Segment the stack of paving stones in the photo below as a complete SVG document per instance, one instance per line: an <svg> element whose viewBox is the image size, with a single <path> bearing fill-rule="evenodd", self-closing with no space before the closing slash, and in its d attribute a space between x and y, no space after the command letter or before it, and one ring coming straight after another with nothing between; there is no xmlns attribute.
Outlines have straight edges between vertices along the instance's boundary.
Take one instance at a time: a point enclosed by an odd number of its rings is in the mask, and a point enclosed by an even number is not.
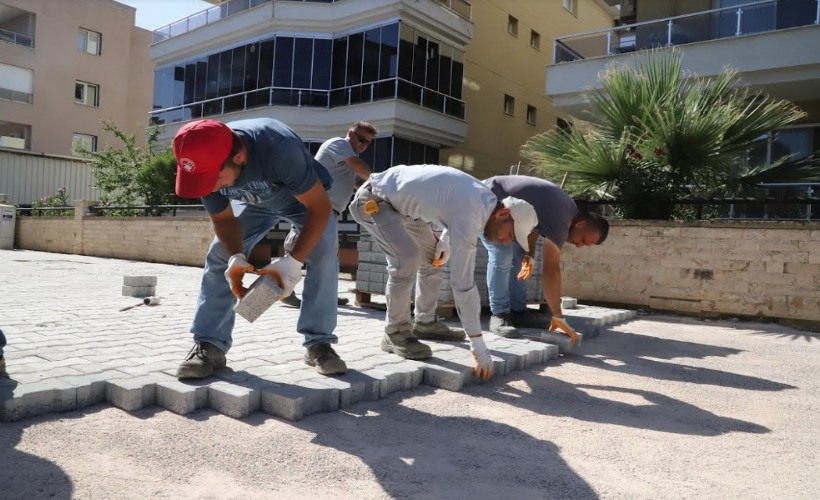
<svg viewBox="0 0 820 500"><path fill-rule="evenodd" d="M122 296L126 296L143 298L153 296L156 294L157 276L123 276Z"/></svg>
<svg viewBox="0 0 820 500"><path fill-rule="evenodd" d="M384 294L387 279L386 260L377 243L373 241L371 236L363 233L357 245L359 263L356 278L356 289L360 292L372 294ZM476 261L474 273L476 286L479 291L482 306L489 306L489 302L486 278L488 259L488 253L484 246L479 242L476 248ZM535 266L531 277L527 282L526 295L528 303L536 303L541 302L542 293L541 280L542 259L535 259ZM439 304L451 305L455 303L450 281L449 265L443 267L444 274L439 293ZM542 239L538 239L536 255L541 255L542 245Z"/></svg>
<svg viewBox="0 0 820 500"><path fill-rule="evenodd" d="M228 354L228 367L201 381L178 381L173 374L192 343L184 325L189 324L197 293L201 269L75 256L61 256L59 261L45 253L41 265L49 268L53 280L62 280L82 288L84 293L66 298L36 324L28 321L29 314L21 311L18 319L7 318L11 332L7 355L12 380L0 379L0 421L13 421L41 414L71 411L106 402L129 412L156 405L184 416L205 408L239 419L259 411L288 420L298 420L315 413L333 411L364 401L378 400L398 391L411 391L423 384L454 391L478 382L471 372L472 362L468 342L430 342L434 358L414 362L382 351L379 346L384 312L361 307L346 313L340 308L337 330L341 342L335 348L347 363L350 372L340 377L325 377L303 363L302 339L294 330L299 310L275 305L254 323L236 322L233 347ZM504 339L488 333L485 337L494 357L497 379L517 370L536 368L559 356L559 346L541 342L539 330L526 330L524 339ZM117 284L111 276L125 267L166 277L162 305L116 312L127 298L111 298L110 292ZM629 318L634 312L582 306L566 312L572 324L591 336L600 328ZM42 301L58 297L54 283L31 290L6 284L11 302L24 309L28 305L42 313L33 298ZM11 260L5 273L26 273L30 263ZM81 269L90 270L78 277L79 264L92 264ZM447 323L458 328L457 319ZM340 291L350 285L340 282Z"/></svg>

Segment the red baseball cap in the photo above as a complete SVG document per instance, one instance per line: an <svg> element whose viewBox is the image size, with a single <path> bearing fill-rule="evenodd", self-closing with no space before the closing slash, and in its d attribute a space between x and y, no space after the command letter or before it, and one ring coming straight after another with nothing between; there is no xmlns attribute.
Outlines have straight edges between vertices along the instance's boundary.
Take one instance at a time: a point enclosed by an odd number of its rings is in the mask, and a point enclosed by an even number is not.
<svg viewBox="0 0 820 500"><path fill-rule="evenodd" d="M233 143L233 131L224 124L214 120L205 119L190 122L181 127L174 137L173 144L173 149L177 162L177 172L175 190L177 195L183 198L199 198L210 194L214 189L222 166L230 154Z"/></svg>

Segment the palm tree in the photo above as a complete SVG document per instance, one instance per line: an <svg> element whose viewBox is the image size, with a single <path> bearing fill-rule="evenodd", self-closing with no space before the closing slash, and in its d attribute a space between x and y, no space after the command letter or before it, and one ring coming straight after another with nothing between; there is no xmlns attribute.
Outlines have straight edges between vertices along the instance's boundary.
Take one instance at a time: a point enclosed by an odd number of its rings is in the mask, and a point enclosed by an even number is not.
<svg viewBox="0 0 820 500"><path fill-rule="evenodd" d="M817 163L813 158L796 163L784 157L769 165L749 165L747 159L752 143L765 134L791 124L805 115L801 110L788 101L774 99L739 84L737 73L728 68L715 78L695 78L682 69L682 52L674 50L651 50L637 56L631 65L611 66L601 75L602 89L589 91L585 96L590 106L591 121L574 123L568 129L548 132L531 138L522 148L522 155L548 178L567 181L564 187L573 195L595 199L620 199L625 218L666 219L673 217L673 200L732 194L753 183L803 180L818 177Z"/></svg>

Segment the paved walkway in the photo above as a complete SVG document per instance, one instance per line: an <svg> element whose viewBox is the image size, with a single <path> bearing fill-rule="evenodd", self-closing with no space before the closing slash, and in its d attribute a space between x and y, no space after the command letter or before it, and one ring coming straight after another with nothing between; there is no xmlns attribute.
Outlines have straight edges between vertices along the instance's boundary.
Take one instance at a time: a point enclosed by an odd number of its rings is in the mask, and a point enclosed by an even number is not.
<svg viewBox="0 0 820 500"><path fill-rule="evenodd" d="M184 415L206 407L240 419L258 410L293 421L316 412L334 411L359 401L380 399L395 391L415 389L423 384L458 391L475 380L469 371L472 361L467 343L432 343L434 358L424 362L408 361L379 349L384 311L353 306L349 281L340 281L340 293L351 298L351 305L339 308L337 333L341 340L336 349L350 369L345 376L328 378L303 364L301 338L294 330L299 310L276 304L252 325L237 317L233 347L228 354L228 367L207 380L183 383L174 379L175 370L193 344L188 328L193 314L202 269L198 268L22 250L0 250L0 323L9 343L5 350L11 381L0 381L0 421L12 421L39 414L75 410L105 401L130 412L153 404ZM487 342L496 359L497 378L529 366L547 363L559 356L559 346L539 341L539 331L529 331L528 339L509 340L487 334ZM629 311L582 306L566 313L588 340L596 335L599 327L623 321L635 315ZM122 296L123 276L156 276L160 305L120 309L140 303L141 299Z"/></svg>

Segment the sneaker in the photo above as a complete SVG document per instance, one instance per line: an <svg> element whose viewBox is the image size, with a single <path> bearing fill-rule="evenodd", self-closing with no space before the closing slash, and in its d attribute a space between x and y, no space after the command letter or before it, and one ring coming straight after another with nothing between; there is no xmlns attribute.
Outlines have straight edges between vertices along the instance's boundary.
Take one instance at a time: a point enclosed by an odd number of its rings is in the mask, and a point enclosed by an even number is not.
<svg viewBox="0 0 820 500"><path fill-rule="evenodd" d="M349 299L348 298L338 297L337 300L337 305L340 306L344 306L348 304L349 303Z"/></svg>
<svg viewBox="0 0 820 500"><path fill-rule="evenodd" d="M418 321L414 323L413 329L413 333L417 338L431 340L454 341L462 341L465 337L465 332L461 329L451 329L437 318L433 321L424 323Z"/></svg>
<svg viewBox="0 0 820 500"><path fill-rule="evenodd" d="M529 309L526 309L522 311L511 311L512 322L515 327L520 328L534 328L545 329L549 327L551 316L546 314L541 314Z"/></svg>
<svg viewBox="0 0 820 500"><path fill-rule="evenodd" d="M514 326L511 313L507 312L492 316L490 320L490 331L494 334L506 338L519 338L522 336Z"/></svg>
<svg viewBox="0 0 820 500"><path fill-rule="evenodd" d="M314 366L321 375L329 375L342 374L346 373L347 369L345 362L340 358L330 344L324 343L319 343L308 346L304 358L304 362L309 366Z"/></svg>
<svg viewBox="0 0 820 500"><path fill-rule="evenodd" d="M280 300L281 303L290 307L299 308L301 305L301 300L296 295L293 291L290 295Z"/></svg>
<svg viewBox="0 0 820 500"><path fill-rule="evenodd" d="M381 349L386 352L393 353L407 359L418 360L432 358L432 351L430 347L422 343L410 332L397 332L390 334L385 333L382 339L381 345Z"/></svg>
<svg viewBox="0 0 820 500"><path fill-rule="evenodd" d="M2 356L0 356L0 378L10 378L9 374L7 373L6 368L5 358Z"/></svg>
<svg viewBox="0 0 820 500"><path fill-rule="evenodd" d="M178 368L176 375L178 379L195 379L210 377L214 371L226 367L226 360L225 353L212 344L205 342L197 342L188 355L186 359Z"/></svg>

